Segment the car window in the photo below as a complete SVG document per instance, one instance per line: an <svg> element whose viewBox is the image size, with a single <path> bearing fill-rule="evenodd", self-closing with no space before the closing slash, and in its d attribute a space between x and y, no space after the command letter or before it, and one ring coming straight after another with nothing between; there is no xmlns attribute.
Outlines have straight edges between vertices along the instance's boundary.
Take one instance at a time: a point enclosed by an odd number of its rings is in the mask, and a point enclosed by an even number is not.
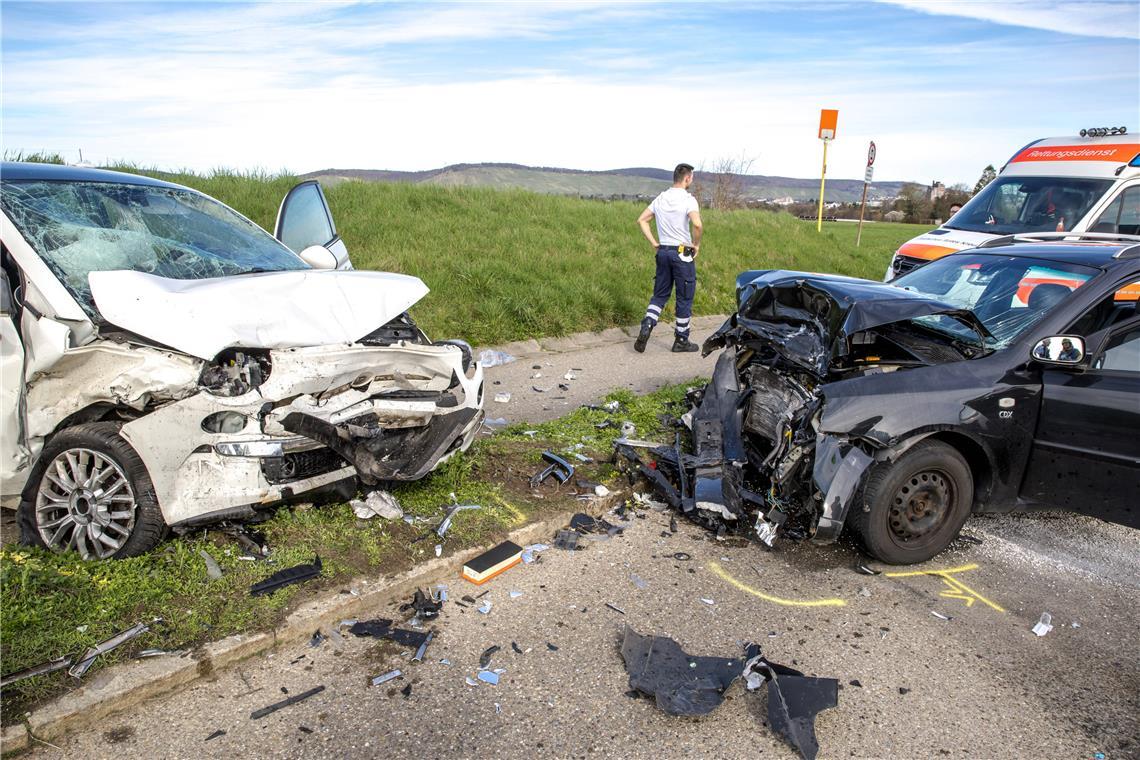
<svg viewBox="0 0 1140 760"><path fill-rule="evenodd" d="M279 239L292 250L298 253L313 245L327 245L335 239L336 233L330 218L326 203L319 186L315 182L303 184L293 188L284 201L277 233Z"/></svg>
<svg viewBox="0 0 1140 760"><path fill-rule="evenodd" d="M904 289L924 294L974 313L993 336L993 347L1003 347L1061 303L1096 274L1098 270L1079 265L1006 255L962 253L944 257L896 279L891 284Z"/></svg>
<svg viewBox="0 0 1140 760"><path fill-rule="evenodd" d="M190 190L120 183L35 181L27 182L4 182L0 188L0 205L22 235L90 316L97 316L87 276L94 271L131 270L174 279L191 280L259 272L309 269L308 265L269 234L219 202Z"/></svg>
<svg viewBox="0 0 1140 760"><path fill-rule="evenodd" d="M1094 362L1093 369L1124 371L1140 374L1140 324L1120 332L1110 338L1103 352Z"/></svg>
<svg viewBox="0 0 1140 760"><path fill-rule="evenodd" d="M1092 232L1118 234L1140 235L1140 186L1134 186L1125 189L1119 194L1088 230Z"/></svg>
<svg viewBox="0 0 1140 760"><path fill-rule="evenodd" d="M1054 232L1071 230L1105 194L1112 184L1112 180L1059 177L1001 177L989 184L965 205L945 226L949 228L996 234L1018 234L1030 232Z"/></svg>
<svg viewBox="0 0 1140 760"><path fill-rule="evenodd" d="M1140 279L1128 284L1107 296L1089 309L1067 328L1066 332L1086 337L1137 315L1138 303L1140 296Z"/></svg>

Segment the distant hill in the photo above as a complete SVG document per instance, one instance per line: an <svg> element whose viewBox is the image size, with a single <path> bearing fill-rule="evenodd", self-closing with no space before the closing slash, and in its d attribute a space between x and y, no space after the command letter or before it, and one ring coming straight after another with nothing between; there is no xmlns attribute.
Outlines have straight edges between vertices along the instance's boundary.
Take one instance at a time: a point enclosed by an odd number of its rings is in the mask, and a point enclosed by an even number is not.
<svg viewBox="0 0 1140 760"><path fill-rule="evenodd" d="M540 193L589 197L619 197L642 198L654 196L671 182L671 170L638 167L599 171L591 171L501 163L475 164L456 164L437 169L411 172L388 170L353 169L325 169L302 175L305 179L318 179L328 184L349 179L377 182L399 182L445 186L476 186L525 189ZM750 199L772 201L789 198L799 201L814 199L818 196L818 180L760 175L743 175L745 190ZM828 179L825 195L827 201L858 202L861 196L863 181L855 179ZM898 197L904 181L873 182L869 196L872 200Z"/></svg>

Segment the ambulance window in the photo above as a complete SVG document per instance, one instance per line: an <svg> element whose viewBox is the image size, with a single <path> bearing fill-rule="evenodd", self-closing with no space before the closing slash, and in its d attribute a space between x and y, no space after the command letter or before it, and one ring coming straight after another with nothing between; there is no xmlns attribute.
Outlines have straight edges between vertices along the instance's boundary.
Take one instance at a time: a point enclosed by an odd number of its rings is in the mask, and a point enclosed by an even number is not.
<svg viewBox="0 0 1140 760"><path fill-rule="evenodd" d="M1140 186L1133 186L1123 190L1113 201L1090 229L1090 232L1118 234L1140 235Z"/></svg>
<svg viewBox="0 0 1140 760"><path fill-rule="evenodd" d="M1071 230L1105 194L1112 185L1112 180L1065 177L1029 177L1007 176L993 181L969 201L945 226L949 228L996 234L1019 234L1029 232L1054 232Z"/></svg>

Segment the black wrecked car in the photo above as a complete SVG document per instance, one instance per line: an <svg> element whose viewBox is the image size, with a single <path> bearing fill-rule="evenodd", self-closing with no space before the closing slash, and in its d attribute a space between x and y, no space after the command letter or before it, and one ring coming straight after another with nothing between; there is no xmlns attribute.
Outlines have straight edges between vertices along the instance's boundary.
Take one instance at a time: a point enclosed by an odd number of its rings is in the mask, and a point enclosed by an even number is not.
<svg viewBox="0 0 1140 760"><path fill-rule="evenodd" d="M875 558L894 565L924 561L941 552L971 514L1038 508L1064 508L1139 528L1140 467L1140 238L1061 239L1064 235L998 238L982 247L944 257L889 284L837 276L784 271L747 271L737 279L738 311L703 344L705 354L722 348L711 383L690 393L691 410L685 417L692 445L653 449L651 467L631 447L618 443L618 454L636 465L673 507L715 530L753 531L770 547L780 535L830 543L849 525Z"/></svg>

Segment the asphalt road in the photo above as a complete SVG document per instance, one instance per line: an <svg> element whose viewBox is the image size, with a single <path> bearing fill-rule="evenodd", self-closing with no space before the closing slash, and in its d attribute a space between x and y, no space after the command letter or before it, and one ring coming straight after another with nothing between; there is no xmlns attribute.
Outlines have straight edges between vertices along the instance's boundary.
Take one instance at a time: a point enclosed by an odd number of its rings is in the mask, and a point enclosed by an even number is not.
<svg viewBox="0 0 1140 760"><path fill-rule="evenodd" d="M62 741L61 750L40 746L36 757L543 757L621 756L630 757L795 757L765 728L765 698L733 683L722 706L703 719L668 717L649 699L632 699L618 645L625 624L644 634L672 636L691 654L734 657L745 640L759 641L770 660L841 681L839 707L821 714L815 725L824 757L1094 757L1135 757L1140 751L1140 635L1137 630L1140 566L1140 534L1083 517L1050 515L972 519L966 530L983 544L960 542L927 565L893 569L873 577L852 570L860 555L849 545L780 544L775 552L713 540L701 528L681 522L678 534L666 537L669 515L647 511L620 535L573 553L551 548L538 563L514 568L485 586L493 606L488 616L447 603L424 664L411 664L406 651L351 637L314 648L302 645L255 658L188 689ZM499 645L490 666L507 669L498 685L467 686L484 649ZM251 711L321 684L326 691L257 721ZM1055 629L1040 639L1030 631L1043 610L1051 613ZM407 675L378 688L368 678L397 667ZM481 591L457 579L449 585L452 599ZM1105 547L1108 565L1081 553L1082 547ZM913 573L968 567L946 576ZM399 616L395 609L380 609L376 616Z"/></svg>

